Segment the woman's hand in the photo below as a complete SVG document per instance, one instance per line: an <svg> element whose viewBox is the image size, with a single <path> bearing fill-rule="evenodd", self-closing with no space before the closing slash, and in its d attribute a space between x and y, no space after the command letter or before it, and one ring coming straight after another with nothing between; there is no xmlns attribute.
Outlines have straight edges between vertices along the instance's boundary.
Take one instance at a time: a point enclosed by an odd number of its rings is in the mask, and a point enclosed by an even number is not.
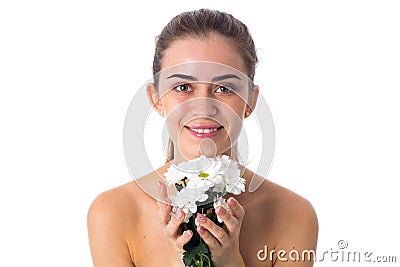
<svg viewBox="0 0 400 267"><path fill-rule="evenodd" d="M208 246L211 252L213 262L215 266L222 266L226 267L231 266L245 266L239 250L239 237L242 221L245 214L244 208L239 204L237 200L232 197L228 199L227 203L232 212L232 215L224 208L221 206L217 206L216 211L217 215L223 220L224 224L222 228L217 225L201 213L197 216L197 220L200 224L197 229L198 233Z"/></svg>
<svg viewBox="0 0 400 267"><path fill-rule="evenodd" d="M166 186L164 182L159 182L159 191L161 200L166 202L157 201L159 208L159 220L162 228L169 241L175 252L173 259L166 265L171 266L184 266L182 258L184 251L183 246L188 242L189 242L193 235L193 231L189 230L182 232L180 226L184 219L185 215L183 211L179 210L175 215L171 217L171 212L172 206L167 203L171 203L167 197L167 193Z"/></svg>

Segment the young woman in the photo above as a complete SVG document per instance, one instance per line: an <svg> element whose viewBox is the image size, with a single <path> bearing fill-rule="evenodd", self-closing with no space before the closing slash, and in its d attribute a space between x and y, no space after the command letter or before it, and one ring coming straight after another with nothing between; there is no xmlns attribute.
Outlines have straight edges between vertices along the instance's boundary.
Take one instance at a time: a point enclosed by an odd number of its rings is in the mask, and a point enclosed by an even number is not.
<svg viewBox="0 0 400 267"><path fill-rule="evenodd" d="M158 181L163 179L171 160L181 161L198 157L202 149L201 144L204 139L211 140L215 146L213 152L218 155L225 154L235 158L234 134L241 126L240 122L250 115L256 105L259 88L251 83L240 89L240 93L234 92L226 83L213 80L200 81L193 77L176 72L168 77L155 74L197 62L209 62L211 66L223 66L245 74L251 82L254 77L257 58L254 44L246 26L231 15L221 12L202 9L178 15L164 28L157 40L153 65L154 83L147 86L148 99L159 114L167 118L168 131L173 136L166 165L138 180L147 181ZM217 208L217 213L224 221L224 227L218 226L204 216L199 215L197 219L200 223L197 230L211 250L213 266L313 266L313 252L316 248L318 229L318 222L312 205L302 197L262 177L243 167L242 177L246 180L246 191L238 196L227 195L226 199L232 213L221 207ZM170 217L171 206L160 201L144 190L135 180L126 184L100 194L91 205L88 215L88 228L92 257L95 266L140 266L184 266L182 261L183 245L187 243L194 234L190 231L181 231L179 227L183 220L183 211L179 211L175 216ZM249 193L248 186L250 179L263 179L261 186L253 192ZM162 83L169 79L177 79L177 83L164 87L169 89L162 92ZM241 81L242 77L231 76L218 79ZM201 67L198 71L205 70L213 74L213 67ZM160 189L165 191L165 186L161 182Z"/></svg>

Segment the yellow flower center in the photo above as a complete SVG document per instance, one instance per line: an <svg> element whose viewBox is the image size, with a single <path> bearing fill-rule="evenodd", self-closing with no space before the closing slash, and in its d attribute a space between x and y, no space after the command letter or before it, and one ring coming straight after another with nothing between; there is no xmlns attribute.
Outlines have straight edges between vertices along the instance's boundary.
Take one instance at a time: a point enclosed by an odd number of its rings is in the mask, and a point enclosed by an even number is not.
<svg viewBox="0 0 400 267"><path fill-rule="evenodd" d="M203 172L198 175L198 176L203 179L205 179L210 175L208 174Z"/></svg>

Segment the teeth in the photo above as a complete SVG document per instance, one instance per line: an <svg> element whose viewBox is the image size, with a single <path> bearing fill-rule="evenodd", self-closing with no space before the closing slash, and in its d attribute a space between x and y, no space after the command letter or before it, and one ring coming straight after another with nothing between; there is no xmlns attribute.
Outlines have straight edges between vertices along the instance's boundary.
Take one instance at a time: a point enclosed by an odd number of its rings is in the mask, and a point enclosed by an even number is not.
<svg viewBox="0 0 400 267"><path fill-rule="evenodd" d="M207 129L203 129L191 128L192 131L199 133L209 133L214 132L218 130L218 128Z"/></svg>

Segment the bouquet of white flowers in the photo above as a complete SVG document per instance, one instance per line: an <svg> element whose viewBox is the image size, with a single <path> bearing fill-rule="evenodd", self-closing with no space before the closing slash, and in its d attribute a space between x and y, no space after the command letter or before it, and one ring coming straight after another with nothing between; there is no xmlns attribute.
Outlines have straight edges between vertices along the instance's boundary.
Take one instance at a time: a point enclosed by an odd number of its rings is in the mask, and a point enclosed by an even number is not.
<svg viewBox="0 0 400 267"><path fill-rule="evenodd" d="M223 196L227 193L231 193L237 195L245 191L245 180L240 175L237 163L225 155L219 156L215 158L208 158L202 155L198 158L180 163L177 165L171 164L165 175L167 185L175 185L178 192L175 196L171 196L172 206L173 204L172 217L180 208L186 214L182 226L183 230L192 230L193 236L189 242L184 247L183 261L186 266L195 267L211 266L211 254L207 245L201 238L196 230L197 223L195 219L198 213L203 214L218 225L222 227L223 223L214 210L218 206L222 206L230 212L230 210Z"/></svg>

